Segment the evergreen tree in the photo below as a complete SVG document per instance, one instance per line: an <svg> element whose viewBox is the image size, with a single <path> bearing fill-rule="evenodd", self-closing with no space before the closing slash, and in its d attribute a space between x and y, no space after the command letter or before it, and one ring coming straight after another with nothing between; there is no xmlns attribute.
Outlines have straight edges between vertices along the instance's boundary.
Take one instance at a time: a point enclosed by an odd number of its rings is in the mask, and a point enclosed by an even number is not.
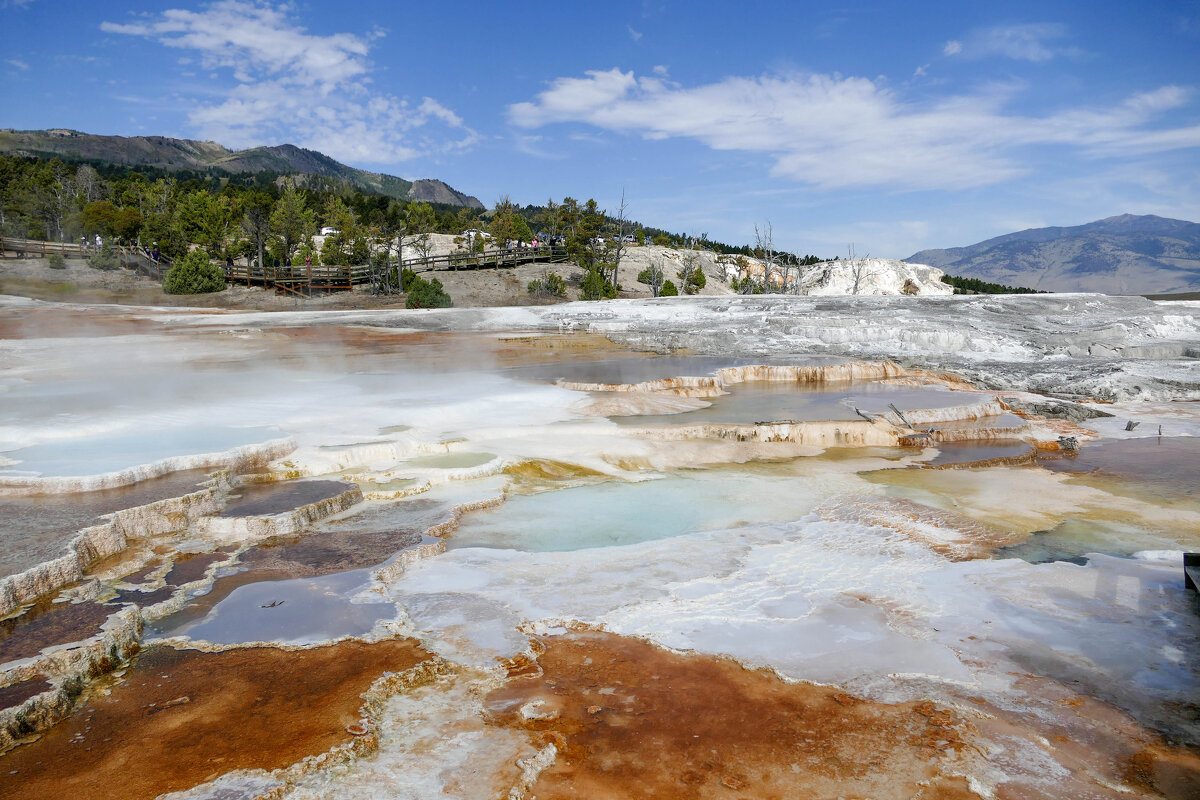
<svg viewBox="0 0 1200 800"><path fill-rule="evenodd" d="M295 253L298 246L312 235L316 228L315 215L307 206L305 198L293 184L289 184L275 205L270 218L270 228L282 256L290 257Z"/></svg>
<svg viewBox="0 0 1200 800"><path fill-rule="evenodd" d="M617 297L617 289L607 278L601 270L594 268L587 270L581 284L581 292L580 299L585 300L592 300L611 299Z"/></svg>
<svg viewBox="0 0 1200 800"><path fill-rule="evenodd" d="M223 251L226 238L232 229L236 216L232 203L227 196L214 196L204 189L184 194L176 205L176 219L180 230L189 242L199 244L213 257L219 256Z"/></svg>

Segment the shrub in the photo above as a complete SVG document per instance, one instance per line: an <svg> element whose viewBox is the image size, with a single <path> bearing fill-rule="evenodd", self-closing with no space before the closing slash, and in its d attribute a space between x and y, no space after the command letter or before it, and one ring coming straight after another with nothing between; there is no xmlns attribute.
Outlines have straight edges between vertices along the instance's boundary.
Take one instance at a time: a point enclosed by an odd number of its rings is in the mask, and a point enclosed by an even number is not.
<svg viewBox="0 0 1200 800"><path fill-rule="evenodd" d="M548 272L541 277L530 282L527 288L529 294L538 296L553 297L566 297L566 287L565 280L558 273Z"/></svg>
<svg viewBox="0 0 1200 800"><path fill-rule="evenodd" d="M119 261L111 245L106 243L102 247L101 251L88 259L88 265L92 268L105 271L109 271L117 269L119 265Z"/></svg>
<svg viewBox="0 0 1200 800"><path fill-rule="evenodd" d="M581 283L581 300L595 300L616 298L617 289L598 269L589 269Z"/></svg>
<svg viewBox="0 0 1200 800"><path fill-rule="evenodd" d="M47 257L48 267L52 269L65 269L66 265L65 258L61 253L52 253Z"/></svg>
<svg viewBox="0 0 1200 800"><path fill-rule="evenodd" d="M668 279L663 285L659 295L660 297L673 296L678 296L679 292L674 282Z"/></svg>
<svg viewBox="0 0 1200 800"><path fill-rule="evenodd" d="M444 290L443 284L436 278L429 281L414 275L408 284L406 303L406 308L412 309L423 308L442 308L452 306L452 299Z"/></svg>
<svg viewBox="0 0 1200 800"><path fill-rule="evenodd" d="M168 294L197 294L221 291L226 287L226 280L222 269L211 262L205 252L198 250L188 253L177 260L163 278L163 291Z"/></svg>

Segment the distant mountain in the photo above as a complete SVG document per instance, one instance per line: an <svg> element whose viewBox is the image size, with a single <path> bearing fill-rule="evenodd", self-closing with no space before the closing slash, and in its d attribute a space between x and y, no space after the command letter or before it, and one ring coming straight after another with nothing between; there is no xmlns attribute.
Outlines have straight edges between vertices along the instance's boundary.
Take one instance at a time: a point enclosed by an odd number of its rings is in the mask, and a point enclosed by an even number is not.
<svg viewBox="0 0 1200 800"><path fill-rule="evenodd" d="M483 205L477 198L458 192L441 181L429 179L412 181L386 174L369 172L347 166L319 152L288 144L235 151L216 143L156 136L130 137L96 135L63 129L36 131L21 131L4 129L0 131L0 154L104 163L133 167L146 166L169 170L217 170L229 173L273 171L281 174L326 176L343 180L356 187L400 199L419 200L483 209Z"/></svg>
<svg viewBox="0 0 1200 800"><path fill-rule="evenodd" d="M1078 291L1114 294L1162 294L1200 290L1200 224L1148 215L1140 216L1126 214L1078 226L1031 229L1001 236L965 247L921 251L905 260L937 267L951 275L978 278L985 281L1049 291L1068 292Z"/></svg>

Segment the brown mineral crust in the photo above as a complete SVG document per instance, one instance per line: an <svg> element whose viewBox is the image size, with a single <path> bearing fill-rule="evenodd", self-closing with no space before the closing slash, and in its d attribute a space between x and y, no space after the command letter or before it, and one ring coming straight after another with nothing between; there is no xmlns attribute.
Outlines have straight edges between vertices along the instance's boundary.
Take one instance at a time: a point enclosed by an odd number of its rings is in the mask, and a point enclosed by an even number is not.
<svg viewBox="0 0 1200 800"><path fill-rule="evenodd" d="M359 721L363 692L385 672L402 672L428 657L412 639L373 643L351 642L291 652L273 648L247 648L215 653L158 646L145 651L129 674L106 695L94 695L71 718L33 743L16 748L0 759L0 797L68 797L84 800L153 798L164 793L187 789L235 769L278 769L353 739L345 727Z"/></svg>
<svg viewBox="0 0 1200 800"><path fill-rule="evenodd" d="M37 308L6 312L4 320L0 320L0 339L77 337L83 335L93 336L142 334L157 330L158 326L152 319L104 309L75 310L56 306L50 309Z"/></svg>
<svg viewBox="0 0 1200 800"><path fill-rule="evenodd" d="M1200 797L1200 754L1180 750L1157 747L1149 747L1138 752L1129 759L1124 776L1130 784L1154 791L1171 800L1187 800Z"/></svg>
<svg viewBox="0 0 1200 800"><path fill-rule="evenodd" d="M481 337L476 333L441 331L434 333L402 332L357 326L301 326L281 329L276 332L307 349L314 347L335 347L357 355L384 355L403 351L407 361L438 363L451 356L460 366L518 366L561 359L568 355L574 360L598 358L617 352L625 357L647 357L642 353L630 354L628 348L615 344L600 334L574 333L563 335L535 335L500 337Z"/></svg>
<svg viewBox="0 0 1200 800"><path fill-rule="evenodd" d="M1000 708L981 698L966 698L980 706L981 716L973 720L977 741L982 743L992 766L1007 777L995 787L996 800L1023 800L1033 798L1087 797L1092 798L1164 797L1174 800L1200 798L1200 753L1193 747L1170 745L1159 734L1113 706L1045 677L1015 674L1015 688L1035 702L1055 708L1052 714ZM1028 769L1027 764L1055 762L1060 769L1043 772ZM1002 743L998 749L988 743Z"/></svg>
<svg viewBox="0 0 1200 800"><path fill-rule="evenodd" d="M855 797L890 798L974 798L965 781L942 770L963 746L964 724L950 711L928 702L891 705L863 700L830 687L786 683L775 676L717 658L673 654L638 640L603 633L577 632L542 640L547 649L538 659L543 675L521 671L506 686L491 693L485 701L495 724L531 731L538 743L555 743L559 755L527 793L542 800L570 797L607 798L812 798Z"/></svg>

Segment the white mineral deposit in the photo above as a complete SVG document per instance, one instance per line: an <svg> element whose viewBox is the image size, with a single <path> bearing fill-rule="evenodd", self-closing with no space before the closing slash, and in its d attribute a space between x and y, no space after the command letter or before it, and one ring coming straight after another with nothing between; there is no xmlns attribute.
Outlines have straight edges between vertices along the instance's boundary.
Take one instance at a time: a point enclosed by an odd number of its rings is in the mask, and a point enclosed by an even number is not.
<svg viewBox="0 0 1200 800"><path fill-rule="evenodd" d="M393 669L377 659L337 730L286 756L247 740L206 768L147 781L173 797L527 797L543 778L587 759L578 737L614 735L654 704L690 671L734 663L759 672L713 676L710 715L727 720L725 747L743 737L722 681L765 681L814 710L830 690L900 738L879 747L920 767L921 780L959 781L978 797L1006 797L1014 785L1044 797L1069 784L1089 796L1124 796L1131 762L1181 769L1200 734L1195 715L1200 615L1182 584L1181 551L1200 549L1200 503L1193 488L1200 430L1200 306L1078 295L1002 297L730 297L469 310L245 313L55 305L0 299L15 334L0 340L4 388L0 488L7 574L0 583L7 772L40 787L71 741L94 743L87 719L125 730L91 746L137 758L133 705L225 741L223 714L207 709L200 673L183 666L169 698L136 688L146 668L174 652L216 659L278 651L285 660L404 643ZM645 667L589 684L574 662ZM229 668L240 693L256 693L256 661ZM933 731L927 746L891 715L904 713ZM67 314L87 338L46 335ZM653 663L614 657L626 647L652 647ZM910 796L913 777L873 796ZM843 740L814 721L811 735L829 743ZM331 667L304 667L315 688ZM668 757L630 743L639 760ZM79 501L85 520L55 509Z"/></svg>

